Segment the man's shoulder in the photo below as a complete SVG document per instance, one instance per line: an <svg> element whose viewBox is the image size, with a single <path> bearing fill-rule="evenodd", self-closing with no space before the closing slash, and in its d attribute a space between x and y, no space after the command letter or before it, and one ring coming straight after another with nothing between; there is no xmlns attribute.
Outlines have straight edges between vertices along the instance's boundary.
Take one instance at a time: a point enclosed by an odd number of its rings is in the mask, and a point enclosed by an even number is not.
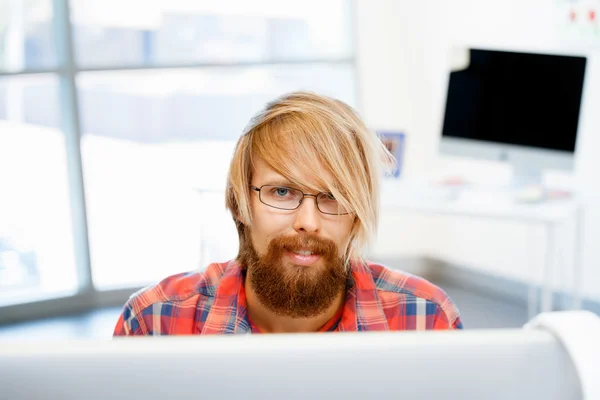
<svg viewBox="0 0 600 400"><path fill-rule="evenodd" d="M155 284L146 287L133 294L129 299L126 305L136 314L140 313L145 309L155 304L173 304L185 302L192 300L201 301L215 296L217 288L230 262L224 263L214 263L209 265L205 270L188 272L172 275Z"/></svg>
<svg viewBox="0 0 600 400"><path fill-rule="evenodd" d="M234 261L222 263L212 263L205 270L201 271L182 273L170 276L158 283L140 290L132 295L127 302L113 332L115 336L138 335L192 334L202 332L203 325L210 312L212 305L223 292L227 294L234 291L239 281L240 273L239 264Z"/></svg>
<svg viewBox="0 0 600 400"><path fill-rule="evenodd" d="M421 299L434 304L440 308L451 319L458 318L458 312L452 301L443 289L423 278L397 269L393 269L379 263L372 262L368 262L367 265L371 273L381 301L391 303L396 303L400 301L403 303L415 301Z"/></svg>

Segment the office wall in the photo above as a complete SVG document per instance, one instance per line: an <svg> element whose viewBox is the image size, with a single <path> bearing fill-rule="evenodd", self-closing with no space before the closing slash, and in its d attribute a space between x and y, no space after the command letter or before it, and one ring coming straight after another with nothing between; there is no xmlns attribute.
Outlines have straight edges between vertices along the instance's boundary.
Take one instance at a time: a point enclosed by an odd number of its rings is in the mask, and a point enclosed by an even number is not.
<svg viewBox="0 0 600 400"><path fill-rule="evenodd" d="M595 48L576 42L569 42L557 22L555 3L544 0L513 0L495 1L455 0L451 2L440 0L415 1L375 0L356 0L358 73L362 114L371 127L402 130L408 134L404 174L409 178L455 172L477 182L504 182L511 171L500 163L442 157L437 154L447 80L447 63L449 46L454 43L523 50L583 52L589 57L580 127L575 178L554 173L555 179L575 184L585 197L586 207L583 248L584 290L586 296L600 300L600 246L596 246L595 239L600 236L600 158L596 153L600 146L600 44ZM544 231L538 228L529 229L519 224L506 222L494 223L459 218L418 216L413 214L386 211L383 215L378 239L372 253L386 256L429 255L485 272L525 280L532 276L539 277L544 254ZM568 263L574 255L569 252L572 235L568 232L560 238L562 259ZM557 273L556 280L559 287L572 284L568 278Z"/></svg>

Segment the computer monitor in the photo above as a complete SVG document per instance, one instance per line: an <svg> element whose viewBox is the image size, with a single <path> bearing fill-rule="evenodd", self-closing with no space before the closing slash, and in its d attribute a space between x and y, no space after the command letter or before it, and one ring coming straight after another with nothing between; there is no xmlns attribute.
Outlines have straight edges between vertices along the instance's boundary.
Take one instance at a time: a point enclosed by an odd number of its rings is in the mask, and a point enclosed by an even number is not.
<svg viewBox="0 0 600 400"><path fill-rule="evenodd" d="M569 400L582 398L582 388L578 372L565 348L550 332L540 329L500 330L421 332L365 332L345 333L121 338L110 341L30 342L0 342L0 399L59 399L63 400L136 399L153 400L198 398L203 399L398 399L522 399Z"/></svg>
<svg viewBox="0 0 600 400"><path fill-rule="evenodd" d="M513 179L517 185L540 182L544 169L572 170L575 153L586 66L586 57L574 55L533 53L475 48L455 47L451 51L452 68L449 77L440 148L442 154L506 161L513 167Z"/></svg>

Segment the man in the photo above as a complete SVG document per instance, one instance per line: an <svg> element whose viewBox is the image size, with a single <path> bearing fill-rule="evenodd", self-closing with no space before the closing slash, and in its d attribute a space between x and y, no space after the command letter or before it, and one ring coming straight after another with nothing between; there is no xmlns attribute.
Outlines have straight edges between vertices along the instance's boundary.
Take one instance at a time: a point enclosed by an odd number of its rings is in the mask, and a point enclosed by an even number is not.
<svg viewBox="0 0 600 400"><path fill-rule="evenodd" d="M367 129L356 113L342 102L311 93L297 92L282 97L271 103L254 118L238 142L230 165L226 197L226 204L234 219L239 235L239 253L234 261L210 264L204 271L174 275L133 295L126 305L115 329L114 335L206 334L444 329L463 328L457 310L443 291L423 279L364 260L363 251L376 230L379 211L379 186L382 162L390 156L378 137Z"/></svg>

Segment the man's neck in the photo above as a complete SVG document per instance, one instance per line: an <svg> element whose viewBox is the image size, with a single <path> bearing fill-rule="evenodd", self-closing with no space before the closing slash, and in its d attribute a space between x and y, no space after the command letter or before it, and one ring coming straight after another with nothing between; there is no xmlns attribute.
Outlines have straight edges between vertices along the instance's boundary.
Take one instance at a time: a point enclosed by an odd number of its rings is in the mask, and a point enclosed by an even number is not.
<svg viewBox="0 0 600 400"><path fill-rule="evenodd" d="M287 333L316 332L335 316L338 311L342 308L345 300L345 290L341 290L339 294L325 312L314 317L304 318L296 318L281 316L274 313L260 303L248 280L250 279L245 279L245 287L248 315L252 322L261 332L268 333Z"/></svg>

